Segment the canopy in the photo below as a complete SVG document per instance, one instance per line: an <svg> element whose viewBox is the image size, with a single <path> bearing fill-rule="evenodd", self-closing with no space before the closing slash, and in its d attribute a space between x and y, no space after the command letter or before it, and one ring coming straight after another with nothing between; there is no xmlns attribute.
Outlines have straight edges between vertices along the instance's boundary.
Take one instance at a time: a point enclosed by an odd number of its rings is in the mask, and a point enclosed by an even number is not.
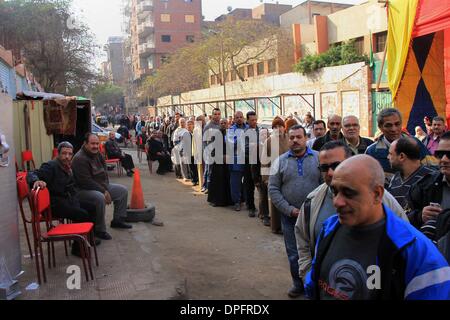
<svg viewBox="0 0 450 320"><path fill-rule="evenodd" d="M413 132L415 127L419 125L423 127L423 118L427 116L431 117L439 115L450 119L450 68L450 0L390 0L388 10L389 21L388 32L388 47L387 51L389 84L396 106L404 116L408 131Z"/></svg>

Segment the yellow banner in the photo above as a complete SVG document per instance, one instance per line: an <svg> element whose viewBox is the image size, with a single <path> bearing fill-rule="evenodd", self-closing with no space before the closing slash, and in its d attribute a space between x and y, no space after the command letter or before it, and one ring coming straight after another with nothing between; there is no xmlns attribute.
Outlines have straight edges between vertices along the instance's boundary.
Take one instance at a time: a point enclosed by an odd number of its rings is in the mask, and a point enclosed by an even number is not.
<svg viewBox="0 0 450 320"><path fill-rule="evenodd" d="M387 69L389 86L393 97L395 99L398 91L407 59L410 46L411 38L415 20L418 3L418 0L390 0L388 8L388 32L387 57L388 65Z"/></svg>

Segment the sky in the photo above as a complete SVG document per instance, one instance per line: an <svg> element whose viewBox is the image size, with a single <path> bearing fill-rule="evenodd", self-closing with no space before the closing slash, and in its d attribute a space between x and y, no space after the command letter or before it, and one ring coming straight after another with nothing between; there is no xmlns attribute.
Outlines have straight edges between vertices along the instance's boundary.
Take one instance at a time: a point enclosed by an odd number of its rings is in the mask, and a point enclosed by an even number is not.
<svg viewBox="0 0 450 320"><path fill-rule="evenodd" d="M73 7L76 17L75 19L79 19L87 24L96 37L97 43L101 46L105 44L110 36L118 36L123 35L122 29L123 21L123 17L121 11L123 0L73 0ZM203 17L204 15L206 20L213 20L222 14L227 13L227 8L253 8L261 4L261 2L272 3L278 2L274 0L202 0ZM328 2L359 4L368 0L336 0L332 1L326 0L321 1ZM306 0L279 0L279 4L289 4L295 6ZM102 61L106 59L106 56L97 58L98 64Z"/></svg>

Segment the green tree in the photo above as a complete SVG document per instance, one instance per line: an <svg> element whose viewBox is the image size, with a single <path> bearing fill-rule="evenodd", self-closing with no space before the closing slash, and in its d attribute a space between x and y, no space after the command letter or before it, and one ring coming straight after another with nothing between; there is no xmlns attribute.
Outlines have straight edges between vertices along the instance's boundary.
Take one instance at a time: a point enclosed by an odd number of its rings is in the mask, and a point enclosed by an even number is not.
<svg viewBox="0 0 450 320"><path fill-rule="evenodd" d="M123 100L124 92L123 88L112 84L107 83L105 84L99 84L93 89L92 96L94 103L97 107L110 106L116 106L121 104Z"/></svg>
<svg viewBox="0 0 450 320"><path fill-rule="evenodd" d="M96 78L95 66L93 64L98 48L95 44L94 38L87 26L79 21L73 21L74 16L70 9L72 0L12 0L0 2L0 42L5 47L14 51L16 56L21 56L29 69L37 78L46 91L52 92L84 94L88 86L92 86Z"/></svg>

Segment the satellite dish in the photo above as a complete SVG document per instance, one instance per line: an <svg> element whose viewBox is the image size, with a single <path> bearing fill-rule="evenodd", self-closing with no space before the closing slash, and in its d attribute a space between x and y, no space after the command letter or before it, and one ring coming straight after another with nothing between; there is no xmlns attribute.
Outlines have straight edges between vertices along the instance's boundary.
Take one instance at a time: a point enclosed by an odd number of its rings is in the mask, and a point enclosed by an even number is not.
<svg viewBox="0 0 450 320"><path fill-rule="evenodd" d="M228 6L227 9L228 12L230 12L234 9L230 6Z"/></svg>

